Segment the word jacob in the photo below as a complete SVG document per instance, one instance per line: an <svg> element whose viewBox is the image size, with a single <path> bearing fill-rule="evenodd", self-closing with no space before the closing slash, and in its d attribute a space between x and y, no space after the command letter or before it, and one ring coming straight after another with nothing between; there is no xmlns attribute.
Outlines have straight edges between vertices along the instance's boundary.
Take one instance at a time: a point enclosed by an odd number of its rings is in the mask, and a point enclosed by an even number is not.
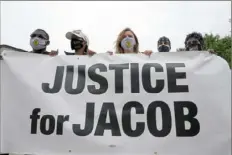
<svg viewBox="0 0 232 155"><path fill-rule="evenodd" d="M144 129L147 128L151 135L157 137L164 137L170 134L171 130L173 126L172 122L175 122L176 136L179 137L190 137L195 136L199 133L200 129L200 124L196 117L198 111L197 107L193 102L185 101L174 101L174 118L171 117L171 111L169 107L165 102L161 101L155 101L149 104L149 105L146 111L142 103L135 101L130 101L123 105L121 116L118 115L120 109L116 108L114 102L107 102L103 103L101 108L100 113L95 111L95 103L86 103L86 109L85 120L83 120L77 124L71 124L73 133L78 136L89 136L92 132L94 136L103 136L105 131L106 130L110 130L113 136L122 136L122 131L126 135L130 137L139 137L146 131L148 131ZM32 115L30 116L31 122L31 134L38 134L38 123L40 127L40 132L45 135L49 135L54 134L59 135L63 135L64 123L69 122L70 115L58 115L57 117L52 115L46 115L40 116L39 113L42 109L37 108L32 111ZM136 115L146 115L146 121L135 121L135 118L131 118ZM162 127L158 128L157 121L162 122ZM161 109L161 118L157 113L157 109ZM185 122L189 123L191 127L185 127ZM188 114L184 114L184 109L188 109ZM108 116L110 121L106 121ZM99 116L98 119L95 117ZM97 127L94 129L95 125Z"/></svg>

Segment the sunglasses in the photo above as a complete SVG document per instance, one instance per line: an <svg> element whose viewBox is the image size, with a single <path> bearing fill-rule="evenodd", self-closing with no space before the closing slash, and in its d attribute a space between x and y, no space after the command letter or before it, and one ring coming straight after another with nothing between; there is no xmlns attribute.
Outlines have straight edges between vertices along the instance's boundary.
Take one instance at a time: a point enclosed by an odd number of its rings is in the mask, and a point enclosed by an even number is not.
<svg viewBox="0 0 232 155"><path fill-rule="evenodd" d="M33 34L29 37L33 38L36 37L43 39L47 39L47 38L40 34Z"/></svg>

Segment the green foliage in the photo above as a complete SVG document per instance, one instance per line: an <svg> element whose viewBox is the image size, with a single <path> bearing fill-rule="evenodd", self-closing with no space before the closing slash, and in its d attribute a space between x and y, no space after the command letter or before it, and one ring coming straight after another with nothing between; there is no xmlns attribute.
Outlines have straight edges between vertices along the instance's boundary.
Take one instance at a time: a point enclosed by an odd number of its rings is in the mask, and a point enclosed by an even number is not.
<svg viewBox="0 0 232 155"><path fill-rule="evenodd" d="M219 35L207 34L205 34L204 39L204 50L213 49L217 54L217 55L222 57L223 58L229 63L230 67L232 66L231 59L232 52L231 45L232 43L231 36L220 37Z"/></svg>

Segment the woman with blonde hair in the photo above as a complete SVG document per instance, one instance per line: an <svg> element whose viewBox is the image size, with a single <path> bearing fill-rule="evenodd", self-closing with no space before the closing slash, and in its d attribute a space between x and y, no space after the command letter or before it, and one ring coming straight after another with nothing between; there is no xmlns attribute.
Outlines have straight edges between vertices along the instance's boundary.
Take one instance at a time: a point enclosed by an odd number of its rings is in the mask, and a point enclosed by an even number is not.
<svg viewBox="0 0 232 155"><path fill-rule="evenodd" d="M115 44L116 52L114 52L118 54L129 53L140 53L139 48L139 43L138 38L134 32L129 28L126 28L124 29L120 32L116 41L116 46ZM151 50L147 50L144 52L140 52L145 54L147 55L149 55L153 52ZM111 54L112 54L112 52L108 52Z"/></svg>

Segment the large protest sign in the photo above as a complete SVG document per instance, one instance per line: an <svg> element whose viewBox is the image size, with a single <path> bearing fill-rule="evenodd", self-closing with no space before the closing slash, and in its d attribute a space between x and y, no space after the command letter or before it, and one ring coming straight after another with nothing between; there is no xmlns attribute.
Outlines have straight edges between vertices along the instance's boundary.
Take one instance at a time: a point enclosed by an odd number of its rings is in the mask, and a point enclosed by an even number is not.
<svg viewBox="0 0 232 155"><path fill-rule="evenodd" d="M229 155L231 150L231 72L226 62L221 58L206 52L155 53L150 57L141 54L135 55L120 55L110 56L106 54L99 54L91 57L85 56L63 56L51 57L43 55L16 52L5 50L1 64L1 152L40 154L46 153L51 154L105 154L174 155Z"/></svg>

